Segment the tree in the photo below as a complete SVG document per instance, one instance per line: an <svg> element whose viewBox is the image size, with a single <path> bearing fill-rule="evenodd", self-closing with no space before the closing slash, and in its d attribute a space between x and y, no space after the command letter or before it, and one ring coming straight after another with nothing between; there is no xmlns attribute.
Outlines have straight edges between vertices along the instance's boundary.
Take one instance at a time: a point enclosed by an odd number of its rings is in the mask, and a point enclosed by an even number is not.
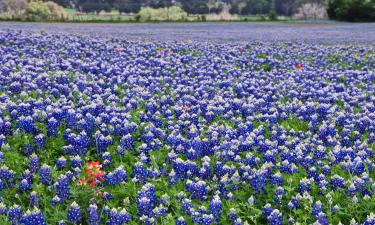
<svg viewBox="0 0 375 225"><path fill-rule="evenodd" d="M59 5L66 8L72 8L74 5L74 1L70 0L57 0L53 1L55 2Z"/></svg>
<svg viewBox="0 0 375 225"><path fill-rule="evenodd" d="M0 12L8 12L12 14L20 14L25 11L28 7L26 0L0 0Z"/></svg>
<svg viewBox="0 0 375 225"><path fill-rule="evenodd" d="M302 19L322 19L327 17L327 11L323 5L316 3L306 3L299 7L297 11L297 12L294 16L295 18Z"/></svg>
<svg viewBox="0 0 375 225"><path fill-rule="evenodd" d="M253 14L251 15L261 14L265 14L269 12L270 10L270 2L265 0L249 0L248 2L247 0L246 6L241 10L241 14L244 15L248 15Z"/></svg>
<svg viewBox="0 0 375 225"><path fill-rule="evenodd" d="M79 3L80 10L87 13L92 12L99 13L100 11L104 11L108 12L111 10L111 6L108 2L104 0L100 1L90 0L81 0Z"/></svg>
<svg viewBox="0 0 375 225"><path fill-rule="evenodd" d="M207 3L209 3L205 0L187 0L182 2L181 1L183 10L189 14L207 14L209 13L209 9Z"/></svg>
<svg viewBox="0 0 375 225"><path fill-rule="evenodd" d="M140 11L141 7L141 3L138 2L140 1L134 0L120 0L115 2L115 8L117 8L120 12L125 13L138 13Z"/></svg>
<svg viewBox="0 0 375 225"><path fill-rule="evenodd" d="M196 9L195 8L196 14L207 14L209 13L209 9L207 4L206 3L202 1L203 2L199 2L195 5Z"/></svg>
<svg viewBox="0 0 375 225"><path fill-rule="evenodd" d="M327 12L330 19L338 20L355 22L362 21L375 21L375 0L329 0Z"/></svg>
<svg viewBox="0 0 375 225"><path fill-rule="evenodd" d="M239 14L239 10L238 5L231 5L231 8L229 9L229 13L234 14Z"/></svg>
<svg viewBox="0 0 375 225"><path fill-rule="evenodd" d="M167 8L172 6L173 4L172 0L149 0L148 5L153 8Z"/></svg>

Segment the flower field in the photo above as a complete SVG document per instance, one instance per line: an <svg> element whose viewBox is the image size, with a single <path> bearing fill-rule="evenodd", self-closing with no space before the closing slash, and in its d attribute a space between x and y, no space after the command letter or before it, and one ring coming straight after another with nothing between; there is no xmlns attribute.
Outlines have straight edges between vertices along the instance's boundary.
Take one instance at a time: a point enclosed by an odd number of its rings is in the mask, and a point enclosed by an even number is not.
<svg viewBox="0 0 375 225"><path fill-rule="evenodd" d="M297 26L290 26L278 36L275 30L257 36L257 27L252 30L254 39L245 40L244 36L208 38L199 41L197 32L186 30L186 40L174 38L173 33L140 38L118 30L105 35L105 28L92 28L74 31L36 28L25 29L9 24L0 33L0 222L5 225L80 224L86 225L157 224L235 224L302 224L352 224L375 225L375 215L375 47L372 41L366 41L364 35L374 29L372 23L362 27L364 33L344 39L350 32L344 28L336 30L312 27L313 31L323 29L315 38L304 33L299 39ZM229 36L234 24L222 33ZM293 36L293 40L286 39L289 34Z"/></svg>

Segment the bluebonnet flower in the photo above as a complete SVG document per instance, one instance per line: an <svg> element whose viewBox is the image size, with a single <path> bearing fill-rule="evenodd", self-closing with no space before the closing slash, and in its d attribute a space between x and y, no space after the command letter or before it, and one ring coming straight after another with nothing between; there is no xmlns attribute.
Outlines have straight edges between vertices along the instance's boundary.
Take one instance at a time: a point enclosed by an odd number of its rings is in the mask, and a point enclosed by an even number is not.
<svg viewBox="0 0 375 225"><path fill-rule="evenodd" d="M238 213L234 208L230 208L228 212L227 213L228 220L234 222L232 221L236 221L238 218Z"/></svg>
<svg viewBox="0 0 375 225"><path fill-rule="evenodd" d="M2 215L2 216L7 214L7 208L3 202L0 202L0 215Z"/></svg>
<svg viewBox="0 0 375 225"><path fill-rule="evenodd" d="M305 178L304 178L302 180L301 178L300 184L298 186L298 191L301 195L302 194L305 192L310 192L311 190L311 185L310 181L311 182L309 179Z"/></svg>
<svg viewBox="0 0 375 225"><path fill-rule="evenodd" d="M81 210L79 205L75 202L73 202L70 206L70 207L68 211L68 221L69 221L73 223L77 223L77 222L81 221L82 217L81 219Z"/></svg>
<svg viewBox="0 0 375 225"><path fill-rule="evenodd" d="M263 214L267 217L272 213L274 209L272 207L270 204L266 204L263 208Z"/></svg>
<svg viewBox="0 0 375 225"><path fill-rule="evenodd" d="M365 225L374 225L375 223L375 215L372 213L369 214L371 215L368 215L364 223L362 224Z"/></svg>
<svg viewBox="0 0 375 225"><path fill-rule="evenodd" d="M88 221L90 225L99 225L99 219L100 219L99 217L97 205L93 204L89 204L91 205L87 208Z"/></svg>
<svg viewBox="0 0 375 225"><path fill-rule="evenodd" d="M267 216L267 220L270 225L282 225L282 213L277 209L275 209Z"/></svg>
<svg viewBox="0 0 375 225"><path fill-rule="evenodd" d="M44 216L42 212L39 209L35 208L34 210L30 212L29 210L24 214L23 215L20 221L21 224L28 225L46 225L46 221Z"/></svg>
<svg viewBox="0 0 375 225"><path fill-rule="evenodd" d="M32 191L29 196L29 201L31 206L36 207L40 206L39 205L39 198L37 192L33 191Z"/></svg>
<svg viewBox="0 0 375 225"><path fill-rule="evenodd" d="M280 204L282 204L281 200L283 195L287 194L286 193L283 187L277 187L275 191L276 198L275 199L275 203Z"/></svg>
<svg viewBox="0 0 375 225"><path fill-rule="evenodd" d="M192 194L192 198L194 199L205 200L207 196L208 187L207 186L205 181L200 180L194 181L188 180L186 183L186 190Z"/></svg>
<svg viewBox="0 0 375 225"><path fill-rule="evenodd" d="M29 181L25 179L24 179L20 182L19 186L21 191L27 191L31 190L31 185Z"/></svg>
<svg viewBox="0 0 375 225"><path fill-rule="evenodd" d="M279 172L275 174L270 178L272 184L280 186L282 185L283 180L280 172Z"/></svg>
<svg viewBox="0 0 375 225"><path fill-rule="evenodd" d="M62 199L56 195L56 196L53 197L50 202L51 202L51 205L57 205L61 203L62 201Z"/></svg>
<svg viewBox="0 0 375 225"><path fill-rule="evenodd" d="M18 224L18 223L22 216L22 208L18 205L14 205L10 207L8 213L8 220L13 223L11 224L14 225Z"/></svg>
<svg viewBox="0 0 375 225"><path fill-rule="evenodd" d="M113 195L111 193L107 192L103 192L103 197L105 201L109 201L113 199Z"/></svg>
<svg viewBox="0 0 375 225"><path fill-rule="evenodd" d="M7 140L5 135L1 134L0 135L0 146L2 149L4 145L5 146L7 144Z"/></svg>
<svg viewBox="0 0 375 225"><path fill-rule="evenodd" d="M6 188L6 184L0 179L0 191L4 190Z"/></svg>
<svg viewBox="0 0 375 225"><path fill-rule="evenodd" d="M148 183L146 183L138 193L137 198L138 214L141 215L147 215L145 216L151 215L151 213L156 204L157 200L155 189L153 185Z"/></svg>
<svg viewBox="0 0 375 225"><path fill-rule="evenodd" d="M37 155L36 154L32 154L29 159L29 164L31 173L32 172L36 172L39 168L39 159Z"/></svg>
<svg viewBox="0 0 375 225"><path fill-rule="evenodd" d="M30 184L33 183L33 176L34 174L30 172L31 171L27 169L22 173L21 177L22 179L26 179Z"/></svg>
<svg viewBox="0 0 375 225"><path fill-rule="evenodd" d="M52 174L50 166L49 166L45 164L39 169L39 174L41 183L47 186L51 185L53 181L52 178Z"/></svg>
<svg viewBox="0 0 375 225"><path fill-rule="evenodd" d="M109 213L109 220L107 224L110 225L117 225L121 224L121 223L118 217L118 213L117 209L113 208L115 209L112 209Z"/></svg>
<svg viewBox="0 0 375 225"><path fill-rule="evenodd" d="M81 168L83 164L83 162L80 156L78 155L74 156L71 156L70 159L72 164L72 168Z"/></svg>
<svg viewBox="0 0 375 225"><path fill-rule="evenodd" d="M21 153L25 156L30 156L34 151L35 153L35 150L33 146L31 145L33 144L26 144L22 150ZM8 144L4 146L3 144L3 148L8 147L8 149L6 150L11 151L11 149L9 145Z"/></svg>
<svg viewBox="0 0 375 225"><path fill-rule="evenodd" d="M112 155L108 152L104 152L101 157L103 161L102 165L104 166L102 167L106 167L112 164L113 160L112 159Z"/></svg>
<svg viewBox="0 0 375 225"><path fill-rule="evenodd" d="M131 218L130 214L125 210L127 209L123 209L119 212L118 213L118 217L121 222L121 223L125 223L126 224L130 222Z"/></svg>
<svg viewBox="0 0 375 225"><path fill-rule="evenodd" d="M125 149L120 145L118 146L117 146L116 150L116 154L121 157L123 157L125 153Z"/></svg>
<svg viewBox="0 0 375 225"><path fill-rule="evenodd" d="M58 169L62 169L66 167L67 163L67 161L65 157L62 156L56 160L56 166Z"/></svg>
<svg viewBox="0 0 375 225"><path fill-rule="evenodd" d="M193 216L193 222L195 222L202 225L212 224L214 221L213 215L209 214L204 214L200 215L198 214L197 216Z"/></svg>
<svg viewBox="0 0 375 225"><path fill-rule="evenodd" d="M328 222L328 220L326 216L325 213L321 212L316 216L317 222L320 222L318 223L322 225L326 225L330 224Z"/></svg>
<svg viewBox="0 0 375 225"><path fill-rule="evenodd" d="M116 185L121 183L127 180L127 179L126 171L123 166L117 167L114 171L107 174L104 177L106 181L109 185Z"/></svg>
<svg viewBox="0 0 375 225"><path fill-rule="evenodd" d="M178 217L176 221L176 225L187 225L187 224L184 218L182 217Z"/></svg>
<svg viewBox="0 0 375 225"><path fill-rule="evenodd" d="M187 214L187 215L191 215L191 211L193 210L193 205L191 200L186 198L182 200L182 202L181 211Z"/></svg>
<svg viewBox="0 0 375 225"><path fill-rule="evenodd" d="M106 151L108 147L109 146L111 145L113 141L111 137L112 136L107 136L107 137L102 134L98 131L95 134L95 140L97 149L99 153L102 153Z"/></svg>
<svg viewBox="0 0 375 225"><path fill-rule="evenodd" d="M57 136L58 133L58 129L59 123L54 117L52 117L47 120L47 134L49 137L52 136Z"/></svg>
<svg viewBox="0 0 375 225"><path fill-rule="evenodd" d="M210 211L211 213L217 220L220 219L221 215L222 205L220 198L218 195L215 195L212 199L210 203Z"/></svg>
<svg viewBox="0 0 375 225"><path fill-rule="evenodd" d="M166 214L167 210L161 203L159 206L155 207L152 211L151 216L155 218L158 217L160 217Z"/></svg>
<svg viewBox="0 0 375 225"><path fill-rule="evenodd" d="M132 179L135 179L140 182L146 182L148 177L148 172L145 167L143 163L141 162L136 162L134 165L134 172L133 170L134 178Z"/></svg>
<svg viewBox="0 0 375 225"><path fill-rule="evenodd" d="M69 178L65 175L60 175L58 179L56 184L55 184L57 192L57 196L61 199L65 199L69 198L70 194Z"/></svg>
<svg viewBox="0 0 375 225"><path fill-rule="evenodd" d="M35 127L33 118L30 116L25 116L27 117L21 116L18 120L17 125L19 128L24 130L25 132L30 133L32 134L36 132L36 127Z"/></svg>
<svg viewBox="0 0 375 225"><path fill-rule="evenodd" d="M35 136L34 141L35 144L38 148L43 149L45 144L45 138L43 134L37 134L39 135Z"/></svg>
<svg viewBox="0 0 375 225"><path fill-rule="evenodd" d="M63 220L61 220L56 224L61 225L66 225L66 222Z"/></svg>

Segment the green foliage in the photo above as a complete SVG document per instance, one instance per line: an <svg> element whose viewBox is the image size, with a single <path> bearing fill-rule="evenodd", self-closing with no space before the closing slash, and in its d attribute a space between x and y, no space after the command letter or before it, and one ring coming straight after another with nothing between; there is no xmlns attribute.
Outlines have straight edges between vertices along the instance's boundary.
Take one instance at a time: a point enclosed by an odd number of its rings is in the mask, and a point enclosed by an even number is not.
<svg viewBox="0 0 375 225"><path fill-rule="evenodd" d="M209 9L206 0L187 0L182 2L181 1L184 11L185 11L190 14L205 14L209 13Z"/></svg>
<svg viewBox="0 0 375 225"><path fill-rule="evenodd" d="M154 9L150 7L146 7L141 9L139 13L137 14L139 22L140 21L161 21L170 20L174 21L183 20L187 17L187 15L181 8L177 6L175 6L168 8L164 8Z"/></svg>
<svg viewBox="0 0 375 225"><path fill-rule="evenodd" d="M122 0L117 2L117 7L119 11L119 12L128 13L137 13L139 12L141 8L141 4L135 0Z"/></svg>
<svg viewBox="0 0 375 225"><path fill-rule="evenodd" d="M308 123L304 121L299 120L294 116L289 116L288 118L284 120L280 120L279 123L283 128L289 131L289 130L300 131L306 132L308 129Z"/></svg>
<svg viewBox="0 0 375 225"><path fill-rule="evenodd" d="M276 11L273 10L269 12L268 17L270 21L274 21L278 20L278 17Z"/></svg>
<svg viewBox="0 0 375 225"><path fill-rule="evenodd" d="M32 18L34 20L45 20L49 17L51 16L51 12L47 5L40 1L35 1L31 2L30 1L27 11L28 16Z"/></svg>
<svg viewBox="0 0 375 225"><path fill-rule="evenodd" d="M330 0L328 3L328 7L327 11L330 19L345 21L357 22L362 21L375 21L375 0Z"/></svg>
<svg viewBox="0 0 375 225"><path fill-rule="evenodd" d="M80 6L83 12L93 12L98 13L102 11L108 12L111 11L111 6L108 2L103 0L103 1L84 0L83 0L81 1L80 2Z"/></svg>

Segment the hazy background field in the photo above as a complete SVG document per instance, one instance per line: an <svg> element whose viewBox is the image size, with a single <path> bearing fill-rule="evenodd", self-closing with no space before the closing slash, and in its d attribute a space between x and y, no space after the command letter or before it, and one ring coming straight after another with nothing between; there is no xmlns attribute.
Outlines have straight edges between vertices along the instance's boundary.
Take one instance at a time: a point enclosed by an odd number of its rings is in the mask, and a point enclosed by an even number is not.
<svg viewBox="0 0 375 225"><path fill-rule="evenodd" d="M372 44L375 43L375 23L350 23L327 21L294 21L292 22L276 22L262 23L258 22L248 23L235 22L229 23L222 22L200 23L168 23L112 24L102 23L98 24L88 23L35 23L5 22L1 24L0 30L20 30L27 32L66 33L92 35L100 37L117 38L126 38L130 40L140 40L187 41L193 40L204 41L216 41L221 42L225 41L236 42L263 41L302 41L312 43L322 43L329 44L348 43L352 45L358 43Z"/></svg>

